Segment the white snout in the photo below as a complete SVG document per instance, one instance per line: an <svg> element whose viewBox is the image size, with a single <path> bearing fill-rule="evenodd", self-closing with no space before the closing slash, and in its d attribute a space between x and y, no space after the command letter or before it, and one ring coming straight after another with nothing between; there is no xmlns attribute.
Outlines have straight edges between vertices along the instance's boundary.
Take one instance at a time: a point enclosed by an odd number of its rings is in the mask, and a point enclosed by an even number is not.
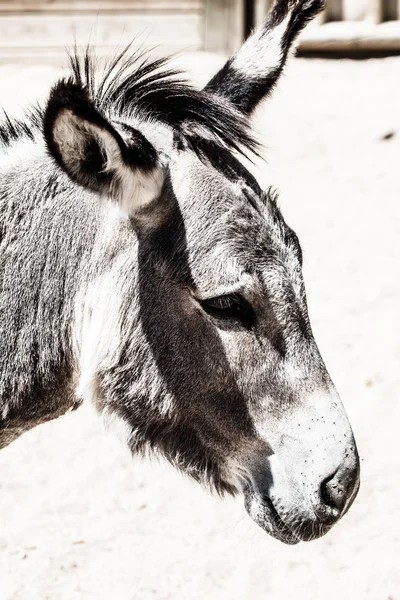
<svg viewBox="0 0 400 600"><path fill-rule="evenodd" d="M280 539L283 528L290 544L303 539L313 539L323 534L347 511L357 492L359 483L359 462L356 445L348 419L337 393L324 393L316 394L274 418L273 426L269 422L269 431L259 431L270 448L270 453L258 458L258 463L252 471L253 476L251 490L247 495L246 504L249 515L265 529ZM290 533L294 534L294 539L290 541Z"/></svg>

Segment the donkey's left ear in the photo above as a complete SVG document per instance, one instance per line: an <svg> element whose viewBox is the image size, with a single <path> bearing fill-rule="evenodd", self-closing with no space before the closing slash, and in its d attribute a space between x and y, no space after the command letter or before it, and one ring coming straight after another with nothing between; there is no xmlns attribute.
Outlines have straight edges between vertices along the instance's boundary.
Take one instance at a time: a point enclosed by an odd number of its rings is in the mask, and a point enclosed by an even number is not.
<svg viewBox="0 0 400 600"><path fill-rule="evenodd" d="M75 181L86 188L109 196L120 204L124 211L131 213L149 204L160 195L164 180L164 170L160 164L157 151L147 139L136 129L129 127L118 132L115 128L95 107L86 90L70 80L61 80L52 90L46 109L44 119L44 134L49 151L66 173Z"/></svg>

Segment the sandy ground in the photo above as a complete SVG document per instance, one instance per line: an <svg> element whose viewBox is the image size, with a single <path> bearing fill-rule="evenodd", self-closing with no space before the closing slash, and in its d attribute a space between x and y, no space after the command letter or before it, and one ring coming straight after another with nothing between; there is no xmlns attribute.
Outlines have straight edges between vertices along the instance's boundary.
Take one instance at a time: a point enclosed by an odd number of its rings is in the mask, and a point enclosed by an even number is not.
<svg viewBox="0 0 400 600"><path fill-rule="evenodd" d="M281 188L281 204L288 221L297 231L303 244L310 313L319 346L345 403L354 428L362 460L362 484L360 494L348 516L323 539L289 548L267 536L247 517L240 499L217 500L163 464L148 464L133 460L111 435L107 435L89 407L31 432L0 453L0 600L110 600L185 599L351 600L400 600L400 457L399 448L400 404L398 399L400 346L399 337L399 242L400 238L399 177L400 137L399 84L400 58L363 61L293 60L274 99L258 113L257 126L268 147L268 166L260 166L260 178ZM0 104L13 107L43 94L57 73L51 66L25 67L0 66ZM194 55L184 58L203 82L220 63L217 57ZM391 140L382 140L388 133L395 133Z"/></svg>

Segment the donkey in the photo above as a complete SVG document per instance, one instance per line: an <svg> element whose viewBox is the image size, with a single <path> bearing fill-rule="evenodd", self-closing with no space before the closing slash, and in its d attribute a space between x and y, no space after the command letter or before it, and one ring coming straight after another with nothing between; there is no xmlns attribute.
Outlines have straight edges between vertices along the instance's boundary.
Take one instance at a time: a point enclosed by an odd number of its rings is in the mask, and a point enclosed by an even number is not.
<svg viewBox="0 0 400 600"><path fill-rule="evenodd" d="M253 520L274 537L290 545L323 536L347 511L359 490L359 458L349 421L315 343L309 321L302 272L302 253L297 236L283 220L273 188L263 191L239 158L258 151L249 120L259 101L270 95L284 67L291 46L304 26L323 8L323 0L278 0L264 23L201 91L194 88L164 59L151 60L142 53L132 55L129 48L114 58L99 78L90 48L83 57L71 56L71 76L54 84L45 107L31 109L21 121L6 117L0 132L0 447L4 447L28 429L78 407L82 401L91 402L106 420L119 426L132 453L157 452L182 471L217 493L243 494L246 509Z"/></svg>

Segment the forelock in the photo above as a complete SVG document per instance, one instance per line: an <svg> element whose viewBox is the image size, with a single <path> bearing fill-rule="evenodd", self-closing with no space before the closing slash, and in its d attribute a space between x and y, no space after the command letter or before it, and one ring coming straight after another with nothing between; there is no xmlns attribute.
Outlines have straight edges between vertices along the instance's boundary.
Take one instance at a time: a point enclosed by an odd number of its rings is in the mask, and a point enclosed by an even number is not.
<svg viewBox="0 0 400 600"><path fill-rule="evenodd" d="M133 117L169 127L173 133L176 144L195 151L202 159L208 159L208 155L216 148L234 150L243 154L250 155L258 150L258 144L252 133L249 121L227 100L217 96L210 91L198 90L187 82L182 72L172 67L168 58L152 58L142 50L133 51L130 45L106 61L97 59L92 49L88 47L83 55L78 53L77 48L70 56L71 82L86 89L98 111L108 118L115 118L129 121ZM28 110L23 119L10 118L6 113L0 121L0 146L8 146L15 140L23 137L33 140L42 128L43 110L40 106Z"/></svg>
<svg viewBox="0 0 400 600"><path fill-rule="evenodd" d="M207 156L207 142L245 154L257 151L258 144L252 134L248 119L235 109L230 102L207 91L197 89L188 83L183 73L172 67L168 58L152 58L143 50L132 51L130 44L105 63L97 60L90 46L81 57L76 51L69 57L74 83L86 88L99 111L122 120L134 117L170 127L174 134L176 144L190 148L201 156Z"/></svg>

